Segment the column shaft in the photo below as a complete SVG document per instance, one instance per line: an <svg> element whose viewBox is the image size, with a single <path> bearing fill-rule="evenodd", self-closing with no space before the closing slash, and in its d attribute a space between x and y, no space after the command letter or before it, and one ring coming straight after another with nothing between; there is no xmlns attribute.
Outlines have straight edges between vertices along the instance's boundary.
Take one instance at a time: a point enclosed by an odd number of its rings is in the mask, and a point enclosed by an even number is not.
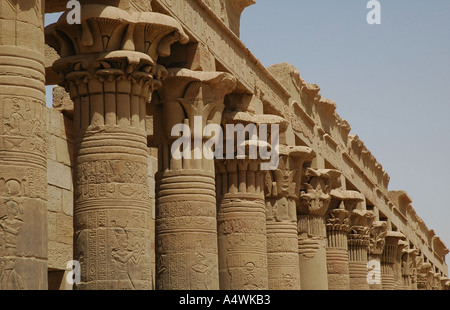
<svg viewBox="0 0 450 310"><path fill-rule="evenodd" d="M382 255L381 259L382 277L382 290L394 290L396 285L394 264L395 264L398 248L399 241L405 236L400 233L392 231L388 231L386 238L386 243Z"/></svg>
<svg viewBox="0 0 450 310"><path fill-rule="evenodd" d="M368 270L367 266L368 260L367 251L368 243L360 240L355 240L349 239L349 258L350 290L369 290L370 288L369 284L367 280Z"/></svg>
<svg viewBox="0 0 450 310"><path fill-rule="evenodd" d="M46 118L44 53L43 12L44 3L40 0L31 0L24 2L1 0L0 5L0 290L36 290L47 289L47 207Z"/></svg>
<svg viewBox="0 0 450 310"><path fill-rule="evenodd" d="M267 244L266 227L266 214L264 198L264 187L263 174L259 170L260 160L235 159L218 162L220 175L217 179L219 183L218 187L220 195L218 217L219 268L220 276L220 290L268 290Z"/></svg>
<svg viewBox="0 0 450 310"><path fill-rule="evenodd" d="M301 286L302 290L328 290L327 257L326 248L327 244L325 222L325 218L322 216L310 215L298 215L298 229L301 233L298 240L298 245L300 269Z"/></svg>
<svg viewBox="0 0 450 310"><path fill-rule="evenodd" d="M213 172L188 170L184 170L157 174L157 222L156 226L157 266L157 289L165 289L214 290L218 289L218 266L215 182Z"/></svg>
<svg viewBox="0 0 450 310"><path fill-rule="evenodd" d="M327 260L328 280L329 290L350 290L349 265L349 257L347 245L347 238L349 227L344 225L327 225L327 238L328 242L327 249Z"/></svg>

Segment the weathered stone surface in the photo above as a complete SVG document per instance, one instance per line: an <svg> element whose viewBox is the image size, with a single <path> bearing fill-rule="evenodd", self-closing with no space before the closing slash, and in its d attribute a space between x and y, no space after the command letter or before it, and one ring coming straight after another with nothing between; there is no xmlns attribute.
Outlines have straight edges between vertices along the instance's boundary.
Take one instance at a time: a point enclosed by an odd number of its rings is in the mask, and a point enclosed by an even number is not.
<svg viewBox="0 0 450 310"><path fill-rule="evenodd" d="M151 239L151 207L149 202L148 173L147 132L145 128L146 106L154 89L160 86L167 71L156 63L159 57L170 55L170 44L179 41L186 42L187 38L176 21L160 14L150 13L129 13L121 9L103 5L91 5L84 1L82 7L83 22L91 26L68 25L64 16L58 22L47 29L47 37L51 45L56 48L61 57L52 67L61 77L60 83L69 93L74 104L75 158L74 256L81 264L81 283L77 284L77 289L153 289L150 245L145 241ZM86 40L81 42L77 41L76 31L82 31ZM66 229L63 215L59 227ZM56 183L53 171L49 181ZM69 49L74 44L78 45L78 49ZM151 44L153 48L147 48L146 43ZM62 169L57 163L54 168ZM64 238L58 241L66 242Z"/></svg>
<svg viewBox="0 0 450 310"><path fill-rule="evenodd" d="M2 0L0 4L0 165L0 290L47 289L47 190L46 139L47 133L45 119L45 76L43 62L44 55L43 14L44 0L18 1Z"/></svg>
<svg viewBox="0 0 450 310"><path fill-rule="evenodd" d="M406 192L388 190L390 177L349 124L337 114L337 103L320 95L320 86L306 82L292 65L284 63L265 68L239 39L240 14L254 0L82 0L82 25L68 25L64 14L58 22L48 27L44 43L43 12L65 12L67 0L0 0L0 289L73 289L65 282L68 261L75 259L81 263L81 281L74 289L282 289L354 289L439 290L450 289L445 257L450 251L414 210L412 198ZM233 150L264 146L277 151L279 159L274 170L261 171L263 160L241 156L227 159L196 157L213 136L203 129L231 125L279 125L278 144L271 133L260 142L260 133L247 134L242 145L232 144ZM180 135L171 135L175 125L185 125L191 131L190 146L184 149L192 158L174 156L171 148ZM368 283L369 262L375 267L381 265L381 283ZM52 109L45 107L45 84L54 85ZM232 138L225 133L224 143Z"/></svg>

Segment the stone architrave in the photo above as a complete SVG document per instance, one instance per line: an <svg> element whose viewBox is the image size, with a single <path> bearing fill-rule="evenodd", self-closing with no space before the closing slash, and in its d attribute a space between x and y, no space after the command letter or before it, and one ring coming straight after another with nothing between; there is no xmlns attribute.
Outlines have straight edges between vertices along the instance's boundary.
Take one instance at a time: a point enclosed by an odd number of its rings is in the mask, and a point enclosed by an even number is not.
<svg viewBox="0 0 450 310"><path fill-rule="evenodd" d="M44 1L40 0L17 1L13 0L0 0L0 7L0 290L47 290L47 238L47 163L46 158L47 138L45 90L44 47Z"/></svg>
<svg viewBox="0 0 450 310"><path fill-rule="evenodd" d="M298 226L298 244L300 268L301 290L328 290L327 260L326 255L327 239L325 217L330 205L331 199L330 192L335 188L340 187L340 180L341 172L336 170L307 168L304 177L304 185L306 190L300 192L300 198L297 206Z"/></svg>
<svg viewBox="0 0 450 310"><path fill-rule="evenodd" d="M379 271L379 274L376 279L372 279L372 283L370 283L370 290L382 290L381 269L381 258L384 248L385 244L385 240L387 233L387 221L374 221L370 230L370 237L369 242L370 240L368 251L368 259L372 262L376 262L376 267L379 266L380 268L377 272ZM368 268L374 268L373 265Z"/></svg>
<svg viewBox="0 0 450 310"><path fill-rule="evenodd" d="M159 154L159 170L156 176L157 187L156 216L156 281L157 289L166 290L219 290L218 243L217 232L216 187L214 159L203 155L203 147L211 137L204 134L205 126L211 124L220 125L224 108L224 97L232 92L236 84L235 78L228 73L212 72L198 72L185 69L171 69L153 105L155 125L155 142L158 146ZM181 136L172 136L172 129L179 124L185 124L191 134L185 137L190 146L184 146L185 154L179 158L172 153L173 143Z"/></svg>
<svg viewBox="0 0 450 310"><path fill-rule="evenodd" d="M394 231L388 231L385 240L385 247L383 251L381 260L382 276L382 286L383 290L395 290L395 276L394 265L396 261L397 253L398 251L399 241L405 237L402 233Z"/></svg>
<svg viewBox="0 0 450 310"><path fill-rule="evenodd" d="M116 7L86 4L81 7L82 25L68 25L65 13L59 21L46 29L47 40L57 51L61 57L52 67L61 79L60 84L69 92L74 104L75 158L74 257L81 265L81 282L76 289L105 290L152 289L150 229L151 210L148 185L148 157L147 153L146 108L154 89L161 85L161 81L167 74L166 70L157 64L159 56L169 56L171 43L177 42L186 43L188 39L181 27L174 19L158 13L128 13Z"/></svg>
<svg viewBox="0 0 450 310"><path fill-rule="evenodd" d="M354 209L350 215L351 229L348 239L349 259L350 283L350 290L369 290L370 288L368 280L368 250L370 242L370 229L375 219L375 214L371 211L359 209Z"/></svg>
<svg viewBox="0 0 450 310"><path fill-rule="evenodd" d="M296 204L299 197L304 161L311 161L315 155L311 148L301 146L291 147L282 146L280 149L280 159L278 169L266 172L265 180L266 188L267 232L267 248L269 275L269 289L274 290L300 290L300 278Z"/></svg>
<svg viewBox="0 0 450 310"><path fill-rule="evenodd" d="M354 209L356 205L364 200L364 195L354 191L332 190L331 193L331 197L338 202L339 207L335 209L330 208L326 216L327 242L327 262L328 282L329 290L350 290L350 285L349 263L348 242L348 235L350 231L350 211Z"/></svg>

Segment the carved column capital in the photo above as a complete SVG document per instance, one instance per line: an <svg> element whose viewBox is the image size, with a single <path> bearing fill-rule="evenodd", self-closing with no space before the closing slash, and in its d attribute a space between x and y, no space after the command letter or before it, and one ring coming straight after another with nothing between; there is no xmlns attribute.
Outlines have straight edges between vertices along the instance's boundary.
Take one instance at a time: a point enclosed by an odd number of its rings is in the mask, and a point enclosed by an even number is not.
<svg viewBox="0 0 450 310"><path fill-rule="evenodd" d="M384 249L385 244L385 240L387 233L387 222L383 221L374 221L371 228L369 233L370 235L370 240L369 249L368 253L371 255L382 255L382 253Z"/></svg>
<svg viewBox="0 0 450 310"><path fill-rule="evenodd" d="M399 232L393 231L388 231L388 232L385 239L385 248L383 252L382 261L382 262L387 263L393 264L395 261L398 252L399 242L401 239L405 238L405 235Z"/></svg>
<svg viewBox="0 0 450 310"><path fill-rule="evenodd" d="M302 167L304 162L312 160L315 151L307 147L299 146L290 147L286 146L280 146L280 154L278 167L274 170L265 172L265 187L266 199L268 203L268 220L272 219L276 221L281 221L289 219L296 221L296 202L298 201L302 176ZM288 204L291 210L289 218L287 213L282 211L287 209Z"/></svg>
<svg viewBox="0 0 450 310"><path fill-rule="evenodd" d="M340 185L340 180L341 172L336 170L322 169L315 170L317 169L308 168L304 175L304 186L306 190L300 192L300 197L298 207L299 214L305 215L324 216L328 210L331 200L331 196L330 194L332 190Z"/></svg>
<svg viewBox="0 0 450 310"><path fill-rule="evenodd" d="M178 124L187 124L193 134L195 130L195 117L202 117L201 130L203 131L206 125L211 124L220 125L222 120L222 114L225 108L224 101L225 96L231 93L236 86L237 81L235 77L228 73L220 72L207 72L193 71L186 69L175 68L168 70L168 75L165 80L162 88L158 90L156 99L154 103L160 107L161 111L161 115L164 121L161 125L163 129L164 139L169 140L175 140L177 137L172 137L171 132L173 127Z"/></svg>
<svg viewBox="0 0 450 310"><path fill-rule="evenodd" d="M326 217L326 224L327 230L332 231L341 231L349 233L350 229L349 223L350 219L350 212L345 209L344 202L341 202L339 208L335 209L329 210Z"/></svg>
<svg viewBox="0 0 450 310"><path fill-rule="evenodd" d="M356 209L352 211L350 218L351 220L351 230L348 238L349 240L349 245L369 246L370 233L370 229L374 220L375 220L375 216L372 211Z"/></svg>
<svg viewBox="0 0 450 310"><path fill-rule="evenodd" d="M63 14L57 23L48 26L45 31L48 44L55 49L61 57L53 67L60 77L60 84L69 91L69 83L74 82L75 84L86 83L93 78L110 80L115 79L134 79L154 82L154 86L160 86L161 80L165 75L165 70L156 64L159 57L170 56L170 47L174 42L187 43L189 39L182 29L181 25L172 18L158 13L142 12L129 13L116 7L93 4L86 4L81 7L81 25L71 25L67 23L67 13Z"/></svg>

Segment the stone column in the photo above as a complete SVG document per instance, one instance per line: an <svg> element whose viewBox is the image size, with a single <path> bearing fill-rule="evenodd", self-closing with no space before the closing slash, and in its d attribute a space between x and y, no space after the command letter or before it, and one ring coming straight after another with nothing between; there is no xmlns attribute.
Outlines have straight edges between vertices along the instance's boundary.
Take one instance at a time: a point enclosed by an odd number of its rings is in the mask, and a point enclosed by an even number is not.
<svg viewBox="0 0 450 310"><path fill-rule="evenodd" d="M402 262L403 252L405 249L409 248L409 242L406 241L406 236L405 236L398 242L397 254L394 261L394 270L395 290L405 290L404 284L403 273L403 266Z"/></svg>
<svg viewBox="0 0 450 310"><path fill-rule="evenodd" d="M328 281L326 252L327 240L325 218L327 212L331 201L330 193L333 188L339 186L339 180L341 173L336 170L319 169L319 170L308 168L305 174L305 180L304 185L306 190L301 192L297 211L298 213L298 242L300 269L301 290L328 290Z"/></svg>
<svg viewBox="0 0 450 310"><path fill-rule="evenodd" d="M217 161L218 171L218 225L220 284L220 290L265 290L269 288L268 279L266 221L266 215L264 195L264 174L260 169L261 159L230 159Z"/></svg>
<svg viewBox="0 0 450 310"><path fill-rule="evenodd" d="M358 209L354 209L351 214L351 230L348 238L349 260L350 284L350 290L369 290L370 288L367 278L368 274L368 251L370 235L370 228L375 218L374 212Z"/></svg>
<svg viewBox="0 0 450 310"><path fill-rule="evenodd" d="M226 159L216 159L217 175L216 173L217 186L219 257L220 279L220 290L269 290L266 225L266 212L264 186L264 177L266 172L262 170L263 165L267 160L262 152L262 147L273 153L272 147L261 134L261 125L266 126L271 119L274 124L279 124L283 119L272 116L263 116L257 117L249 113L240 112L236 113L228 111L224 116L222 123L226 129L224 138L226 142ZM274 151L278 155L279 148L275 146ZM271 135L277 136L272 127ZM234 127L231 131L229 127ZM248 135L241 132L245 131Z"/></svg>
<svg viewBox="0 0 450 310"><path fill-rule="evenodd" d="M146 119L146 106L154 89L160 86L166 70L156 64L159 56L167 56L170 52L170 44L176 41L186 42L187 38L176 21L164 15L153 13L140 13L130 14L113 6L91 5L82 5L82 25L68 25L64 14L56 24L46 29L48 42L57 50L61 57L52 67L59 73L61 84L69 92L74 104L75 159L74 256L81 264L81 283L75 288L97 290L152 289L150 230L151 209L148 186L148 169Z"/></svg>
<svg viewBox="0 0 450 310"><path fill-rule="evenodd" d="M369 268L380 268L373 271L376 278L372 279L372 283L369 283L371 290L382 290L381 269L381 258L384 248L385 244L385 240L387 233L387 222L383 221L375 221L372 225L370 232L370 242L368 252L368 260L376 264L372 264Z"/></svg>
<svg viewBox="0 0 450 310"><path fill-rule="evenodd" d="M237 80L229 74L216 72L196 72L185 69L172 69L154 102L156 143L159 147L159 171L156 177L157 186L156 217L156 281L158 289L169 290L219 290L216 192L214 158L208 156L202 151L212 133L206 133L206 126L215 125L219 130L224 108L224 97L234 89ZM176 155L176 141L184 141L183 150ZM174 125L180 127L173 132ZM178 136L181 128L183 132Z"/></svg>
<svg viewBox="0 0 450 310"><path fill-rule="evenodd" d="M417 255L418 255L418 250L416 249L412 249L408 248L402 250L401 266L403 282L403 288L406 290L413 290L418 288L414 288L416 282L415 280L416 274L415 276L416 270L415 263Z"/></svg>
<svg viewBox="0 0 450 310"><path fill-rule="evenodd" d="M350 290L349 260L348 249L348 235L350 231L350 212L347 210L353 210L356 204L364 200L364 196L357 192L352 191L335 190L331 191L332 200L338 202L338 208L332 206L328 212L326 217L327 241L327 262L328 282L329 290Z"/></svg>
<svg viewBox="0 0 450 310"><path fill-rule="evenodd" d="M280 159L278 169L266 172L266 193L267 227L267 248L269 275L269 290L300 290L300 277L296 204L300 190L303 162L313 160L314 153L310 148L298 146L299 147L289 147L283 146L280 151Z"/></svg>
<svg viewBox="0 0 450 310"><path fill-rule="evenodd" d="M44 29L43 25L44 1L38 0L20 1L0 0L0 7L0 211L0 290L38 290L47 289L47 202L46 121L44 51Z"/></svg>
<svg viewBox="0 0 450 310"><path fill-rule="evenodd" d="M398 244L401 239L405 236L401 233L393 231L388 231L385 241L385 247L383 251L381 260L382 276L382 286L383 290L395 290L394 264L396 259L398 248Z"/></svg>

